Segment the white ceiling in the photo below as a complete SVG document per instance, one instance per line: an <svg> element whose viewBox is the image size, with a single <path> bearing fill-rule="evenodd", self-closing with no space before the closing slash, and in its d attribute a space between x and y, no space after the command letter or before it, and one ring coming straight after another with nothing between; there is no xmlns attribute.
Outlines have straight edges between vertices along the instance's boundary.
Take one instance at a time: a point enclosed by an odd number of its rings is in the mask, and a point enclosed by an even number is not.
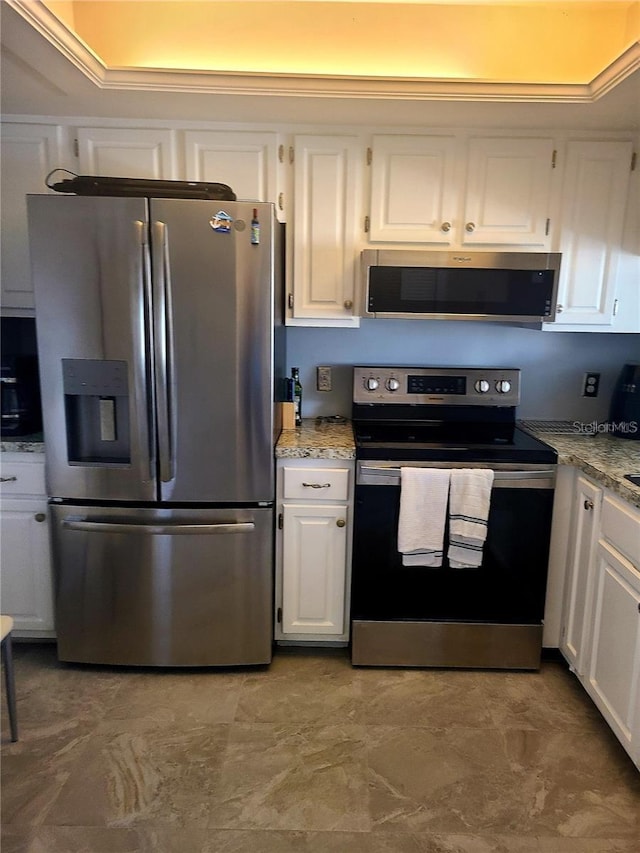
<svg viewBox="0 0 640 853"><path fill-rule="evenodd" d="M545 127L621 130L640 129L640 68L612 87L603 96L592 102L585 99L582 103L519 101L515 92L512 101L492 102L490 92L477 101L478 93L470 94L468 100L457 90L454 100L444 92L427 97L413 95L381 97L364 92L336 97L329 95L270 94L268 89L256 94L174 91L157 91L157 80L148 79L149 90L118 88L118 81L110 83L115 88L103 88L93 81L10 6L0 0L1 69L0 104L4 115L69 116L197 121L354 125L418 127L422 126Z"/></svg>

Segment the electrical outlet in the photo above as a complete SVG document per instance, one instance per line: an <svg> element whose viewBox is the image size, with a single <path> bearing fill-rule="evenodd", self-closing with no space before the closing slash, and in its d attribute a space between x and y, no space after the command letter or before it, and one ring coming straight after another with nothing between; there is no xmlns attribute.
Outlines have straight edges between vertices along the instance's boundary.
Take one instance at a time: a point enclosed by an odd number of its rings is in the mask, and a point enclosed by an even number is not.
<svg viewBox="0 0 640 853"><path fill-rule="evenodd" d="M332 390L332 381L331 368L327 366L317 366L317 390L327 392Z"/></svg>
<svg viewBox="0 0 640 853"><path fill-rule="evenodd" d="M589 397L597 397L599 388L600 377L600 373L594 372L589 372L584 374L583 387L582 396Z"/></svg>

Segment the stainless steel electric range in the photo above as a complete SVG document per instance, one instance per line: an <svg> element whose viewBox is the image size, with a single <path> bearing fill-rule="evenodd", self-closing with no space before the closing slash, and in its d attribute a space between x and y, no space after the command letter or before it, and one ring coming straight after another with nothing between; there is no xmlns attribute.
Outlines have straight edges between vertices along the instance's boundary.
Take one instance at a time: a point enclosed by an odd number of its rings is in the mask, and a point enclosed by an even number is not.
<svg viewBox="0 0 640 853"><path fill-rule="evenodd" d="M352 576L352 661L354 665L536 669L540 666L543 620L557 456L555 450L516 427L516 408L520 399L520 373L519 369L359 366L354 368L352 416L355 434L357 468ZM440 567L404 566L397 546L402 468L419 466L441 468L492 468L494 476L481 566L470 568L452 568L445 556Z"/></svg>

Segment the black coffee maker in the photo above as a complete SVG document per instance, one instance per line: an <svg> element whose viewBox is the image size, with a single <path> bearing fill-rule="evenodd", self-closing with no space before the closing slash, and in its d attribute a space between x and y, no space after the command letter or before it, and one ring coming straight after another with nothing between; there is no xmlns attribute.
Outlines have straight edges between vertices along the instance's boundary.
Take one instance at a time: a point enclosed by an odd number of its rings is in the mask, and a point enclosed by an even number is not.
<svg viewBox="0 0 640 853"><path fill-rule="evenodd" d="M7 439L24 437L42 433L42 419L34 320L30 318L2 318L1 334L2 345L0 370L1 410L0 432L2 437Z"/></svg>
<svg viewBox="0 0 640 853"><path fill-rule="evenodd" d="M623 366L617 381L612 398L609 419L610 434L623 438L640 440L640 363L628 363Z"/></svg>

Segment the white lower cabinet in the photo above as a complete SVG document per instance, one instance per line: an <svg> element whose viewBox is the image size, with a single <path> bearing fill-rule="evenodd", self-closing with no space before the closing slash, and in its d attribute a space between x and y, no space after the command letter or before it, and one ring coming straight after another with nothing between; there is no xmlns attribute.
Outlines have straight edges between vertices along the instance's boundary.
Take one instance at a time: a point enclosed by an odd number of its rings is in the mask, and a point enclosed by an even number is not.
<svg viewBox="0 0 640 853"><path fill-rule="evenodd" d="M608 543L601 539L598 548L593 606L593 627L589 651L589 664L585 682L585 687L609 724L638 766L640 761L640 570L627 560ZM640 522L637 534L640 541Z"/></svg>
<svg viewBox="0 0 640 853"><path fill-rule="evenodd" d="M576 486L571 544L569 548L563 617L561 650L584 687L636 765L640 768L640 511L611 493L578 476Z"/></svg>
<svg viewBox="0 0 640 853"><path fill-rule="evenodd" d="M0 510L0 539L1 561L0 590L2 612L14 618L14 635L20 637L54 637L54 617L47 500L44 491L44 459L35 454L13 454L3 453Z"/></svg>
<svg viewBox="0 0 640 853"><path fill-rule="evenodd" d="M275 640L281 642L326 644L347 642L349 634L348 616L349 606L348 593L351 537L353 462L339 460L281 460L278 465L278 511Z"/></svg>
<svg viewBox="0 0 640 853"><path fill-rule="evenodd" d="M572 514L572 532L568 553L567 574L565 592L565 610L561 638L561 650L573 669L581 676L584 671L584 663L583 659L589 632L589 608L593 582L593 566L599 530L602 490L585 478L578 477L575 484Z"/></svg>

